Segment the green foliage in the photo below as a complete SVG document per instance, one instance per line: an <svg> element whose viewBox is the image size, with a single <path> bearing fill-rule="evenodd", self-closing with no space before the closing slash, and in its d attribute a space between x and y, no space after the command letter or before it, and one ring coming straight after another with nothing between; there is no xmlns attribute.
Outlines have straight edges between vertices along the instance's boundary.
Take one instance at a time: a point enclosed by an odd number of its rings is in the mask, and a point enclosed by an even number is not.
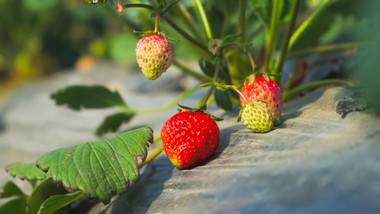
<svg viewBox="0 0 380 214"><path fill-rule="evenodd" d="M13 182L11 181L9 181L0 187L0 198L6 198L16 196L23 196L24 194L20 188Z"/></svg>
<svg viewBox="0 0 380 214"><path fill-rule="evenodd" d="M16 163L12 163L8 165L7 164L6 171L8 172L14 177L16 176L23 180L24 179L26 179L30 181L37 180L41 180L45 178L46 176L46 174L44 173L35 166L34 164L30 163L22 163L18 162Z"/></svg>
<svg viewBox="0 0 380 214"><path fill-rule="evenodd" d="M98 198L107 204L113 195L118 194L126 190L131 181L137 181L139 177L138 157L144 160L147 153L147 147L153 142L152 129L144 127L120 134L112 138L59 149L46 153L37 160L36 164L51 177L56 181L60 181L65 187L71 191L80 190L88 197L93 198Z"/></svg>
<svg viewBox="0 0 380 214"><path fill-rule="evenodd" d="M215 89L214 93L216 104L221 108L225 110L232 110L232 102L228 91L227 90L223 90Z"/></svg>
<svg viewBox="0 0 380 214"><path fill-rule="evenodd" d="M64 208L68 205L82 197L83 197L83 194L82 193L78 191L79 192L70 193L59 195L54 195L45 200L38 212L38 214L44 214L57 213L58 211L62 211L62 208Z"/></svg>
<svg viewBox="0 0 380 214"><path fill-rule="evenodd" d="M174 61L174 65L206 83L199 85L210 88L197 106L205 106L209 98L213 94L218 107L227 110L233 110L233 103L240 104L236 91L251 73L259 70L268 72L278 80L281 76L282 63L286 56L289 48L296 50L310 47L335 38L337 36L326 36L325 32L332 28L332 21L339 15L343 17L351 13L355 0L337 0L330 4L329 0L318 1L318 6L310 11L304 0L271 0L233 1L229 0L205 1L153 0L123 4L123 9L138 7L145 10L138 13L131 11L120 16L113 13L114 2L103 0L84 0L92 4L103 4L102 11L107 12L128 30L152 30L155 16L160 19L160 31L182 38L181 45L173 45L177 56L182 56L189 60L191 54L197 55L200 69L204 75ZM85 195L90 198L98 198L107 204L113 196L126 190L131 181L137 181L139 177L139 158L145 160L147 153L147 149L154 139L151 128L144 127L117 135L108 139L62 148L46 153L37 160L38 169L34 164L14 163L7 166L10 175L29 180L34 188L30 196L26 195L12 182L5 183L0 192L0 198L15 197L0 207L0 213L43 213L64 212L67 205ZM80 10L71 12L80 22L66 23L67 17L64 4L58 1L39 0L21 0L0 3L0 13L12 7L15 12L0 20L0 40L6 41L2 47L12 51L3 56L0 49L0 69L13 67L4 63L14 58L16 71L30 72L34 67L33 59L39 59L52 51L60 58L72 57L71 62L80 54L86 53L87 49L82 43L91 44L93 55L100 57L107 55L115 61L127 63L134 59L134 50L136 39L130 35L115 35L106 30L113 27L113 22L105 24L105 18L97 13ZM103 86L87 86L73 85L58 90L50 96L58 106L64 105L74 110L111 108L116 107L124 111L107 116L95 131L98 136L110 132L116 132L123 123L127 123L137 114L163 111L200 88L195 87L186 91L173 101L158 109L143 111L130 108L117 91L112 91ZM284 99L302 90L323 85L333 81L327 81L284 92ZM68 41L70 34L82 39L70 42L70 47L63 45L55 47L55 40ZM262 30L266 41L264 49L262 43L252 45L253 41L265 41L256 38ZM311 14L296 27L297 14ZM347 84L346 80L334 80L333 83ZM256 65L253 61L251 55L260 59ZM16 27L1 31L5 25ZM369 72L367 78L376 79ZM35 20L42 25L35 27ZM93 17L90 25L88 17ZM182 48L183 54L176 52ZM37 180L44 180L37 185ZM54 20L50 17L61 17ZM301 2L306 5L299 7ZM177 8L177 13L171 12ZM49 32L42 31L49 28Z"/></svg>
<svg viewBox="0 0 380 214"><path fill-rule="evenodd" d="M27 205L27 197L18 186L11 181L9 181L0 187L0 199L9 198L13 198L8 201L0 206L0 213L5 214L21 214L25 213Z"/></svg>
<svg viewBox="0 0 380 214"><path fill-rule="evenodd" d="M96 134L99 136L100 136L108 132L114 132L118 130L120 126L124 123L128 123L134 116L136 114L130 113L121 112L119 113L118 113L107 116L101 124L96 130Z"/></svg>
<svg viewBox="0 0 380 214"><path fill-rule="evenodd" d="M69 86L59 90L55 92L51 95L51 99L55 100L56 105L66 105L70 108L74 110L81 110L81 108L94 109L114 107L118 106L119 107L127 107L127 105L121 97L117 91L113 92L105 87L103 86L87 86L75 85L73 86Z"/></svg>
<svg viewBox="0 0 380 214"><path fill-rule="evenodd" d="M25 214L25 212L27 205L27 199L24 197L18 197L14 199L12 199L1 206L0 207L0 213L3 214Z"/></svg>
<svg viewBox="0 0 380 214"><path fill-rule="evenodd" d="M67 192L63 187L62 185L58 184L57 184L50 178L48 178L40 183L33 191L28 201L27 213L30 214L35 214L39 213L40 208L42 208L41 206L44 202L45 200L54 195L67 193Z"/></svg>

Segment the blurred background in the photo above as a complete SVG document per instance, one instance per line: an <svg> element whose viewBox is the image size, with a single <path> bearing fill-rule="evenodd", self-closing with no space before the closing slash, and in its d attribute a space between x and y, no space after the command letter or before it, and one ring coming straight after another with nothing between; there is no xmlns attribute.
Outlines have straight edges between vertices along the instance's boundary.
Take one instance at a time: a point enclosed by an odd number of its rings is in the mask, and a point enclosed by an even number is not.
<svg viewBox="0 0 380 214"><path fill-rule="evenodd" d="M140 30L149 30L153 28L153 20L150 16L149 11L142 9L129 9L120 16L113 10L114 2L109 0L105 8L100 4L88 4L83 0L0 0L0 84L15 81L22 81L63 71L68 68L76 67L80 70L89 70L98 60L105 60L126 65L134 65L134 49L137 37L133 35L131 29ZM366 26L368 20L363 18L358 1L350 0L334 1L294 46L293 51L324 44L358 41L366 35L364 30L357 30L357 26ZM219 0L220 4L216 4L212 1L202 1L211 23L214 37L220 37L236 31L238 19L237 15L238 5L235 1ZM177 56L197 60L195 51L185 42L173 44ZM304 17L310 14L323 0L306 0L301 12ZM248 10L248 31L254 31L258 27L258 22L253 10ZM264 41L264 31L255 34L254 47L259 49ZM162 27L173 39L181 40L183 39L163 23ZM192 1L185 0L181 2L197 20L197 15L192 9ZM169 11L169 16L174 18L180 15L178 10ZM120 1L124 3L135 3L141 1ZM178 26L185 26L183 22Z"/></svg>

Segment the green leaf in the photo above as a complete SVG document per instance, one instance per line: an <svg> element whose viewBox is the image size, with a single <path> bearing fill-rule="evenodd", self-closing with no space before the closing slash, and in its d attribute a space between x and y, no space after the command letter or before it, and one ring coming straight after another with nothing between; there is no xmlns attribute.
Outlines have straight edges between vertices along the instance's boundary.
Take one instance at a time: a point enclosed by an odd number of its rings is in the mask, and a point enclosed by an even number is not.
<svg viewBox="0 0 380 214"><path fill-rule="evenodd" d="M73 192L80 189L87 197L94 198L96 197L105 203L108 203L113 195L123 192L128 188L130 181L137 181L139 177L138 157L145 161L147 153L147 148L153 141L153 132L151 128L145 127L123 133L111 138L94 142L90 142L74 146L62 148L46 153L37 160L36 164L56 181L60 181L68 191Z"/></svg>
<svg viewBox="0 0 380 214"><path fill-rule="evenodd" d="M26 197L20 197L13 199L5 203L1 206L0 207L0 213L3 214L25 214L26 209L27 205L27 201Z"/></svg>
<svg viewBox="0 0 380 214"><path fill-rule="evenodd" d="M0 187L0 198L6 198L14 196L20 196L24 195L24 194L20 188L13 182L11 181L9 181Z"/></svg>
<svg viewBox="0 0 380 214"><path fill-rule="evenodd" d="M117 107L115 106L122 107L128 107L120 95L117 91L114 92L103 86L90 86L72 85L74 86L69 86L58 90L51 95L51 99L55 100L56 105L66 105L70 108L75 110L79 110L82 108L100 108Z"/></svg>
<svg viewBox="0 0 380 214"><path fill-rule="evenodd" d="M133 113L129 113L122 112L114 114L113 114L106 117L99 127L97 128L96 133L99 137L100 136L108 132L113 132L117 131L122 124L125 123L129 122L134 116L134 114Z"/></svg>
<svg viewBox="0 0 380 214"><path fill-rule="evenodd" d="M232 110L232 104L229 93L227 90L223 90L215 89L214 92L215 100L217 105L223 109L226 110Z"/></svg>
<svg viewBox="0 0 380 214"><path fill-rule="evenodd" d="M38 214L48 214L53 213L68 205L84 196L83 195L83 193L76 191L78 192L63 194L65 195L55 195L48 198L42 205L39 211L38 210Z"/></svg>
<svg viewBox="0 0 380 214"><path fill-rule="evenodd" d="M12 163L6 166L6 171L10 173L11 176L16 177L16 176L20 178L22 180L26 179L31 181L34 180L42 180L46 178L46 174L39 169L32 163L27 163L15 162L17 163Z"/></svg>
<svg viewBox="0 0 380 214"><path fill-rule="evenodd" d="M58 185L50 178L48 178L40 183L33 191L28 202L28 204L27 213L32 214L37 214L39 210L44 201L50 197L57 194L63 194L68 192L63 188L63 186L62 185Z"/></svg>
<svg viewBox="0 0 380 214"><path fill-rule="evenodd" d="M242 35L240 34L229 34L231 35L227 35L223 40L221 44L221 46L225 46L233 42Z"/></svg>
<svg viewBox="0 0 380 214"><path fill-rule="evenodd" d="M199 61L199 65L203 73L207 75L207 76L214 77L215 69L215 67L211 62L204 58L201 58Z"/></svg>

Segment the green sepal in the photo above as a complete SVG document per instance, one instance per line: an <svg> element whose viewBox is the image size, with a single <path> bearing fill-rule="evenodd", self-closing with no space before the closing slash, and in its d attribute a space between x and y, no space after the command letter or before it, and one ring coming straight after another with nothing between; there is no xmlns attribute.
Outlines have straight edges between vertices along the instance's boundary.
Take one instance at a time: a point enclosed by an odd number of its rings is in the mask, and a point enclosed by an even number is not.
<svg viewBox="0 0 380 214"><path fill-rule="evenodd" d="M133 30L134 34L138 35L137 36L142 38L143 37L149 36L154 34L154 31L150 30L152 31L139 31Z"/></svg>

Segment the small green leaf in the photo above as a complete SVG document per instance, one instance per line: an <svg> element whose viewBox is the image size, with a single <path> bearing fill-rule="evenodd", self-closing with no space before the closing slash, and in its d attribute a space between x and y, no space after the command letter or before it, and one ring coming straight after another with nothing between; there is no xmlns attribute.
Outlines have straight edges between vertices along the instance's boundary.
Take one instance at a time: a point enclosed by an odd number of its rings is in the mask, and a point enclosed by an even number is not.
<svg viewBox="0 0 380 214"><path fill-rule="evenodd" d="M215 69L215 67L211 62L204 58L201 58L199 61L199 65L203 73L207 75L207 76L214 77Z"/></svg>
<svg viewBox="0 0 380 214"><path fill-rule="evenodd" d="M3 214L25 214L26 209L27 205L27 201L26 197L18 197L7 202L0 206L0 213Z"/></svg>
<svg viewBox="0 0 380 214"><path fill-rule="evenodd" d="M76 191L78 192L63 194L65 195L55 195L50 197L42 204L40 210L39 208L38 214L48 214L53 213L68 205L84 196L83 195L83 193L79 191Z"/></svg>
<svg viewBox="0 0 380 214"><path fill-rule="evenodd" d="M225 110L232 110L232 104L229 93L227 90L223 90L215 89L214 93L216 104L220 107Z"/></svg>
<svg viewBox="0 0 380 214"><path fill-rule="evenodd" d="M173 2L167 6L165 6L162 10L161 15L162 15L166 14L169 10L170 9L181 0L175 0L177 1Z"/></svg>
<svg viewBox="0 0 380 214"><path fill-rule="evenodd" d="M130 181L137 181L139 177L138 157L145 161L147 153L147 148L153 141L153 132L151 128L145 127L123 133L111 138L94 142L90 142L74 146L62 148L46 153L37 160L36 165L38 166L56 181L60 181L68 191L73 192L80 189L87 197L94 198L96 197L105 203L109 203L111 197L124 191L128 188Z"/></svg>
<svg viewBox="0 0 380 214"><path fill-rule="evenodd" d="M20 188L13 182L11 181L9 181L0 187L0 198L6 198L14 196L20 196L24 195L24 194Z"/></svg>
<svg viewBox="0 0 380 214"><path fill-rule="evenodd" d="M63 194L68 192L61 186L63 185L58 185L50 178L48 178L40 183L33 191L28 202L28 204L27 213L32 214L36 214L39 210L44 201L50 197L57 194Z"/></svg>
<svg viewBox="0 0 380 214"><path fill-rule="evenodd" d="M6 166L6 171L10 173L11 176L16 177L16 176L20 178L22 180L26 179L31 181L34 180L42 180L46 178L46 174L39 169L32 163L27 163L15 162L17 163L12 163Z"/></svg>
<svg viewBox="0 0 380 214"><path fill-rule="evenodd" d="M224 46L229 44L233 42L239 37L242 35L240 34L230 34L232 35L227 35L223 40L221 44L221 46Z"/></svg>
<svg viewBox="0 0 380 214"><path fill-rule="evenodd" d="M125 123L129 122L134 116L134 114L130 113L121 112L119 113L113 114L106 117L99 127L98 127L96 131L96 135L100 136L108 132L113 132L117 131L122 124Z"/></svg>
<svg viewBox="0 0 380 214"><path fill-rule="evenodd" d="M51 99L55 100L56 105L66 105L70 108L76 110L81 110L81 108L100 108L117 107L115 106L122 107L127 107L127 105L117 91L114 92L103 86L90 86L72 85L74 86L69 86L58 90L51 95Z"/></svg>

